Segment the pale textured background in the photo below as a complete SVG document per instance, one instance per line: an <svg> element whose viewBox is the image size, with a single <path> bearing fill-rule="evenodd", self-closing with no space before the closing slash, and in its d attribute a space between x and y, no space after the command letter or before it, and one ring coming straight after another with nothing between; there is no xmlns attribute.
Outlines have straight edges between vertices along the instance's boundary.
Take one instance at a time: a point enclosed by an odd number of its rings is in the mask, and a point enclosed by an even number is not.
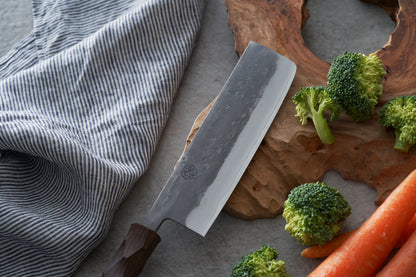
<svg viewBox="0 0 416 277"><path fill-rule="evenodd" d="M187 135L196 117L214 98L221 89L237 61L235 53L233 36L227 25L227 15L223 0L208 0L201 31L191 61L181 85L167 126L164 132L157 150L148 170L120 208L114 219L110 232L105 240L94 250L80 267L74 276L79 277L100 276L125 235L131 223L142 221L159 193L182 152ZM222 212L205 238L173 222L166 221L159 230L162 240L148 262L141 276L148 277L212 277L228 276L236 262L241 256L259 248L264 244L269 244L277 248L280 253L279 258L285 260L290 274L294 277L306 276L319 262L302 259L299 254L302 248L284 230L284 221L281 216L271 219L256 220L248 222L234 218ZM310 17L303 31L303 36L309 48L319 57L328 62L346 50L367 53L374 52L386 43L389 35L394 29L396 25L382 8L356 0L309 0L307 7L310 11ZM0 55L7 53L11 46L30 33L32 26L31 0L0 0L0 36ZM331 172L324 178L328 183L340 189L352 206L352 214L347 224L347 229L356 227L365 220L374 209L375 191L362 184L342 180L335 172Z"/></svg>

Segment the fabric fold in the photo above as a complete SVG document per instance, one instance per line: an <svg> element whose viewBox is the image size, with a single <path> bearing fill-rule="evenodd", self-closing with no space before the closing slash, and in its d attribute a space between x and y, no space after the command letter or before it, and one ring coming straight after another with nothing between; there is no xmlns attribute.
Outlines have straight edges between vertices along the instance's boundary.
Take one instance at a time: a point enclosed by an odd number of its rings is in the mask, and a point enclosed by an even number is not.
<svg viewBox="0 0 416 277"><path fill-rule="evenodd" d="M0 276L70 276L86 256L104 237L110 225L114 212L146 169L167 120L174 97L190 57L200 25L204 4L203 0L155 0L151 1L33 0L34 31L0 61L0 209Z"/></svg>

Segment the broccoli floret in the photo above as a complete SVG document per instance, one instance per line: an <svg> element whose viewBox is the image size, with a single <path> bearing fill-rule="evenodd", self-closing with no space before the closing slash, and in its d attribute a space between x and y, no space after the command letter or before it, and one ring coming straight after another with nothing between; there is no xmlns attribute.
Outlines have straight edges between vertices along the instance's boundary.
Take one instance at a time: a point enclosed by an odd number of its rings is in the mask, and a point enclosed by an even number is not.
<svg viewBox="0 0 416 277"><path fill-rule="evenodd" d="M406 96L399 96L390 100L381 108L379 112L379 116L378 120L379 124L385 127L390 127L394 128L395 134L395 141L394 148L402 152L408 152L411 147L416 143L416 95L408 95Z"/></svg>
<svg viewBox="0 0 416 277"><path fill-rule="evenodd" d="M298 242L304 245L320 245L330 240L342 229L344 221L351 213L351 208L339 191L329 186L324 182L319 182L313 183L306 183L291 190L284 204L283 216L286 221L285 229L291 236L296 238Z"/></svg>
<svg viewBox="0 0 416 277"><path fill-rule="evenodd" d="M230 277L290 277L290 275L286 273L286 269L285 262L277 259L278 255L278 251L276 249L266 245L263 245L263 247L240 258L237 264L233 269L232 273Z"/></svg>
<svg viewBox="0 0 416 277"><path fill-rule="evenodd" d="M296 105L297 115L300 119L301 124L304 125L308 123L308 119L312 119L314 125L321 142L325 144L332 144L334 141L334 137L328 125L324 112L330 112L330 121L335 121L338 117L341 109L337 102L331 98L326 87L320 86L315 87L308 87L302 88L293 96L293 100Z"/></svg>
<svg viewBox="0 0 416 277"><path fill-rule="evenodd" d="M386 72L383 67L382 61L374 54L366 55L358 53L346 52L334 59L327 76L329 91L331 97L337 101L345 112L355 121L363 121L370 118L374 113L374 108L383 92L383 87L380 83Z"/></svg>

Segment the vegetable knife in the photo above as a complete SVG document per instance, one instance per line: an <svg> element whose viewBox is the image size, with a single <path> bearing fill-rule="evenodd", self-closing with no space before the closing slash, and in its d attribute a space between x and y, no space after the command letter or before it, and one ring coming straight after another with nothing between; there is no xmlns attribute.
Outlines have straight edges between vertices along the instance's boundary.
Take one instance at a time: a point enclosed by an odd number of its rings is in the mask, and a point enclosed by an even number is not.
<svg viewBox="0 0 416 277"><path fill-rule="evenodd" d="M132 224L122 244L112 259L108 268L102 276L127 277L139 276L146 262L161 239L157 231L164 220L169 219L181 224L203 236L205 236L239 181L260 144L277 113L290 87L296 72L296 65L287 58L255 42L250 42L237 63L197 133L191 142L151 208L142 224L136 223Z"/></svg>

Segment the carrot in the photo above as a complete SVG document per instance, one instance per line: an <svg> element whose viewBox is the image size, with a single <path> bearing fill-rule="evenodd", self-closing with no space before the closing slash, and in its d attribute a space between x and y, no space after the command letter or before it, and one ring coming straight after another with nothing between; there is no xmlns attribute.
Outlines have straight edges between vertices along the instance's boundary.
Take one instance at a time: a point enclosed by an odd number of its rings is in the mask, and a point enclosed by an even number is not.
<svg viewBox="0 0 416 277"><path fill-rule="evenodd" d="M410 221L406 227L396 245L396 248L398 248L402 246L405 242L412 234L416 229L416 214L415 214Z"/></svg>
<svg viewBox="0 0 416 277"><path fill-rule="evenodd" d="M403 245L399 250L393 257L375 277L390 277L394 276L407 277L416 277L416 231L414 231L409 238Z"/></svg>
<svg viewBox="0 0 416 277"><path fill-rule="evenodd" d="M357 231L353 234L336 250L329 256L311 273L307 276L312 277L367 276L374 276L382 265L397 242L408 223L414 215L416 211L416 170L414 170L396 187L389 196L363 224Z"/></svg>
<svg viewBox="0 0 416 277"><path fill-rule="evenodd" d="M323 258L328 256L334 251L345 241L346 241L355 230L353 230L335 237L331 240L321 245L317 245L306 248L301 252L301 255L306 258Z"/></svg>
<svg viewBox="0 0 416 277"><path fill-rule="evenodd" d="M346 233L340 235L327 242L322 245L317 245L305 248L301 253L302 256L306 258L324 258L328 256L333 252L357 230L353 230ZM404 243L416 229L416 212L410 221L401 235L394 248L400 248Z"/></svg>

